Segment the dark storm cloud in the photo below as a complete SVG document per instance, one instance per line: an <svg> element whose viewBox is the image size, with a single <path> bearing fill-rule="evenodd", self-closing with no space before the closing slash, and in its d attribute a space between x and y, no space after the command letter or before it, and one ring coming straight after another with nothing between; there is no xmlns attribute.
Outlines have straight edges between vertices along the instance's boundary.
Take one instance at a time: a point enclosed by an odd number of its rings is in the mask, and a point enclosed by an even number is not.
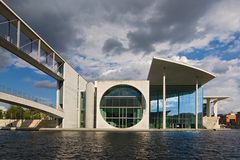
<svg viewBox="0 0 240 160"><path fill-rule="evenodd" d="M177 43L181 43L190 41L197 36L196 30L197 22L204 14L208 8L212 5L214 1L202 0L195 1L189 0L180 1L178 0L172 0L168 1L164 1L164 3L159 4L155 5L154 14L147 20L135 31L128 33L128 37L130 41L130 47L137 52L142 51L149 52L154 50L153 44L159 42L164 42L168 41L172 44Z"/></svg>
<svg viewBox="0 0 240 160"><path fill-rule="evenodd" d="M123 46L123 44L117 40L112 38L108 39L107 39L104 44L102 49L103 53L107 54L108 53L112 52L113 53L117 53L119 54L126 50Z"/></svg>
<svg viewBox="0 0 240 160"><path fill-rule="evenodd" d="M57 50L64 53L71 53L76 48L82 46L85 40L88 35L85 35L83 28L90 28L92 25L97 27L103 24L117 25L119 26L123 25L134 28L134 31L129 31L127 35L129 42L129 49L136 53L141 51L150 52L156 50L153 46L155 43L168 41L172 44L177 43L181 43L190 41L197 36L196 29L196 25L198 21L206 12L215 0L210 1L206 0L165 0L157 1L153 0L149 1L141 0L103 0L99 1L95 0L72 0L66 1L60 0L56 1L40 0L42 1L24 0L20 2L16 0L7 0L6 2L34 28L45 39ZM110 51L115 43L117 48L121 47L121 42L114 42L111 40L105 42L102 52ZM119 52L118 48L115 50Z"/></svg>
<svg viewBox="0 0 240 160"><path fill-rule="evenodd" d="M84 41L84 37L78 36L79 32L75 26L76 26L74 19L74 17L78 15L77 9L73 9L65 3L66 5L61 4L62 1L51 1L43 0L39 1L23 0L20 2L16 0L9 0L5 2L24 20L45 40L55 49L61 53L67 52L75 47L79 47Z"/></svg>
<svg viewBox="0 0 240 160"><path fill-rule="evenodd" d="M149 7L152 7L156 2L156 0L147 1L145 0L103 0L101 4L103 8L107 13L106 15L105 13L105 19L111 22L115 23L119 23L124 22L132 25L136 25L140 24L139 21L140 20L143 18L142 16L148 13L146 12L152 8Z"/></svg>

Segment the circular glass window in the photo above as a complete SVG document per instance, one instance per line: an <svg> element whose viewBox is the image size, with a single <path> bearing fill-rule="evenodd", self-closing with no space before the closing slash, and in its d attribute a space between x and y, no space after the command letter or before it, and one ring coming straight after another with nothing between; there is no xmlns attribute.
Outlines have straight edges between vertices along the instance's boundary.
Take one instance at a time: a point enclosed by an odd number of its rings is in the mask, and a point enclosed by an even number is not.
<svg viewBox="0 0 240 160"><path fill-rule="evenodd" d="M143 109L145 105L145 100L143 95L136 88L126 85L117 85L107 90L104 94L101 100L100 105L101 114L108 124L118 128L127 128L133 126L139 122L142 118L142 115Z"/></svg>

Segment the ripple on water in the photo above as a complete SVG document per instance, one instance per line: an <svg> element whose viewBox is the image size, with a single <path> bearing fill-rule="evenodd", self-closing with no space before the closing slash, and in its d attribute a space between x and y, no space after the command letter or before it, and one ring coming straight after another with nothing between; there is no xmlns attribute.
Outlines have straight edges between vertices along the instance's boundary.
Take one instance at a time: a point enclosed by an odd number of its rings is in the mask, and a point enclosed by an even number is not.
<svg viewBox="0 0 240 160"><path fill-rule="evenodd" d="M231 131L219 131L215 132L211 131L202 131L160 132L90 132L72 132L68 131L56 132L46 132L42 131L36 132L23 132L19 131L15 132L9 131L0 131L0 159L240 159L240 131L236 130Z"/></svg>

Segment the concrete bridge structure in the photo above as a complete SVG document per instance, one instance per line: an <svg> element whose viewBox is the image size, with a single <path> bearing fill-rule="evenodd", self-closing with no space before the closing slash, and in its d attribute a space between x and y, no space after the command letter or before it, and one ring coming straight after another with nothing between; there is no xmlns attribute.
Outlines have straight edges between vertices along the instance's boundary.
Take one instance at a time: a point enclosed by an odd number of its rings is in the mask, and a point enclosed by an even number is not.
<svg viewBox="0 0 240 160"><path fill-rule="evenodd" d="M46 113L51 116L57 118L63 118L64 116L64 115L63 111L53 108L50 106L45 105L37 102L20 97L13 95L2 92L0 92L0 101L3 102L15 105L18 105L26 108L30 108L35 109L44 113Z"/></svg>
<svg viewBox="0 0 240 160"><path fill-rule="evenodd" d="M35 102L16 97L2 93L0 95L2 100L11 103L20 104L26 107L30 108L34 108L44 112L58 117L59 121L60 127L67 128L76 128L80 127L80 107L81 91L85 91L87 83L87 81L76 72L50 45L46 42L25 22L6 4L0 0L0 46L4 48L10 52L46 74L52 77L57 81L56 93L56 106L52 108L45 105L41 105Z"/></svg>

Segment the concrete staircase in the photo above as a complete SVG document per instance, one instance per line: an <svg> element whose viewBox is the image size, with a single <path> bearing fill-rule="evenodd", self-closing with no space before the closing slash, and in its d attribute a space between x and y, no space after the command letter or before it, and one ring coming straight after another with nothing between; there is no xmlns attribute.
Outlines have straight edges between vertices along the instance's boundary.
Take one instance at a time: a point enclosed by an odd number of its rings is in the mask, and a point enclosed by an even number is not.
<svg viewBox="0 0 240 160"><path fill-rule="evenodd" d="M219 117L210 117L204 116L203 119L203 126L207 129L219 129L220 128L219 121Z"/></svg>
<svg viewBox="0 0 240 160"><path fill-rule="evenodd" d="M41 121L42 120L23 120L21 125L20 128L36 128Z"/></svg>
<svg viewBox="0 0 240 160"><path fill-rule="evenodd" d="M22 120L18 120L16 126L18 128L22 126Z"/></svg>
<svg viewBox="0 0 240 160"><path fill-rule="evenodd" d="M38 126L41 122L43 120L32 120L31 124L27 127L30 128L34 128L38 127Z"/></svg>
<svg viewBox="0 0 240 160"><path fill-rule="evenodd" d="M56 120L42 120L41 123L38 124L38 128L56 128L56 124L57 124Z"/></svg>
<svg viewBox="0 0 240 160"><path fill-rule="evenodd" d="M56 120L13 120L5 119L1 119L0 122L0 127L9 127L26 128L56 128Z"/></svg>

